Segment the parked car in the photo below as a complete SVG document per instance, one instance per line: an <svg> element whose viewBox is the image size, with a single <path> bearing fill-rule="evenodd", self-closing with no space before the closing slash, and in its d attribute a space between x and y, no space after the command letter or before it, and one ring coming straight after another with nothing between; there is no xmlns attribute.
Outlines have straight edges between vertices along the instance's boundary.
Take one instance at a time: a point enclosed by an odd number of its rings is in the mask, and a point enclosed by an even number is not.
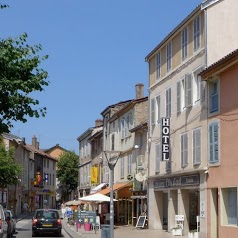
<svg viewBox="0 0 238 238"><path fill-rule="evenodd" d="M7 238L8 225L7 222L6 215L2 206L1 204L0 206L0 238Z"/></svg>
<svg viewBox="0 0 238 238"><path fill-rule="evenodd" d="M37 209L32 220L32 237L39 235L37 234L48 233L53 233L57 235L57 236L61 236L62 224L61 219L62 219L59 215L58 211L55 209Z"/></svg>
<svg viewBox="0 0 238 238"><path fill-rule="evenodd" d="M16 231L16 219L11 210L6 210L7 216L8 217L9 215L10 219L11 226L12 230L11 228L11 232L13 235Z"/></svg>

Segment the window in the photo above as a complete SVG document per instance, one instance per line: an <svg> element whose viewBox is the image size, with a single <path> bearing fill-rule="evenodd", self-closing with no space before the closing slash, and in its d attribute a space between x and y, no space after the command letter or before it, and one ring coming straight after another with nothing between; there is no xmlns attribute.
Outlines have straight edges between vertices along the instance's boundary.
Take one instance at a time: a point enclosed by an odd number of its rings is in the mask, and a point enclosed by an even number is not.
<svg viewBox="0 0 238 238"><path fill-rule="evenodd" d="M124 178L124 159L125 161L124 157L121 157L121 179Z"/></svg>
<svg viewBox="0 0 238 238"><path fill-rule="evenodd" d="M200 164L201 162L201 129L199 128L194 130L193 131L193 164Z"/></svg>
<svg viewBox="0 0 238 238"><path fill-rule="evenodd" d="M221 189L222 193L223 208L222 206L222 208L224 216L222 217L223 221L222 219L224 225L237 225L238 220L237 217L237 188L235 187L231 187L229 188L225 188Z"/></svg>
<svg viewBox="0 0 238 238"><path fill-rule="evenodd" d="M167 118L171 117L171 88L170 88L166 90L166 117L169 117Z"/></svg>
<svg viewBox="0 0 238 238"><path fill-rule="evenodd" d="M203 86L201 80L201 76L199 76L199 74L203 69L203 67L200 67L194 71L193 72L194 83L193 86L193 99L195 104L202 100L204 100L205 93L202 87Z"/></svg>
<svg viewBox="0 0 238 238"><path fill-rule="evenodd" d="M210 113L212 113L218 111L219 103L218 85L218 81L216 80L212 82L211 82L209 86L210 92Z"/></svg>
<svg viewBox="0 0 238 238"><path fill-rule="evenodd" d="M182 60L185 60L187 57L188 52L187 48L189 47L187 47L188 43L188 29L186 28L181 32L181 36L182 40L181 38L182 46Z"/></svg>
<svg viewBox="0 0 238 238"><path fill-rule="evenodd" d="M161 53L159 52L156 56L156 78L158 81L161 77Z"/></svg>
<svg viewBox="0 0 238 238"><path fill-rule="evenodd" d="M188 164L188 134L186 133L184 134L182 134L181 137L181 167L186 167Z"/></svg>
<svg viewBox="0 0 238 238"><path fill-rule="evenodd" d="M161 119L161 114L160 109L161 111L160 106L161 108L160 103L160 96L159 94L156 98L156 107L157 111L156 109L157 114L156 112L157 120L157 124L159 124Z"/></svg>
<svg viewBox="0 0 238 238"><path fill-rule="evenodd" d="M155 157L156 155L155 162L155 172L159 172L160 170L160 165L161 157L160 144L158 143L159 144L155 144Z"/></svg>
<svg viewBox="0 0 238 238"><path fill-rule="evenodd" d="M210 151L209 162L211 163L215 163L219 162L219 126L218 122L213 122L213 123L209 125L209 141Z"/></svg>
<svg viewBox="0 0 238 238"><path fill-rule="evenodd" d="M185 97L185 79L184 77L181 81L177 82L177 113L181 113L185 108L185 99L184 101Z"/></svg>
<svg viewBox="0 0 238 238"><path fill-rule="evenodd" d="M132 154L129 154L128 157L128 174L132 174Z"/></svg>
<svg viewBox="0 0 238 238"><path fill-rule="evenodd" d="M167 67L167 71L168 73L171 69L172 65L172 42L170 42L166 47L166 57Z"/></svg>
<svg viewBox="0 0 238 238"><path fill-rule="evenodd" d="M200 49L200 17L198 17L200 16L196 17L193 23L193 37L194 47L194 51L196 51L199 47Z"/></svg>
<svg viewBox="0 0 238 238"><path fill-rule="evenodd" d="M154 97L151 101L151 124L152 126L155 125L155 101Z"/></svg>
<svg viewBox="0 0 238 238"><path fill-rule="evenodd" d="M133 128L133 122L132 113L129 113L126 118L125 127L125 137L128 137L130 134L129 129Z"/></svg>

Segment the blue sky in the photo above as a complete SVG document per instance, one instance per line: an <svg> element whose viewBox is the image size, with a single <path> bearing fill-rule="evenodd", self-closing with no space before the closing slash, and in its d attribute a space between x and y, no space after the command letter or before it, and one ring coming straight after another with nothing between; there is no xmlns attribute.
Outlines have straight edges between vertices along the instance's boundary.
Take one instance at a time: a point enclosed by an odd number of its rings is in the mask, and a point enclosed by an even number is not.
<svg viewBox="0 0 238 238"><path fill-rule="evenodd" d="M59 143L62 147L79 153L77 137L89 128L95 126L95 120L101 117L101 113L107 106L121 101L135 98L135 85L142 82L145 86L145 96L147 96L148 82L148 65L145 61L146 55L197 6L203 1L201 0L68 0L20 0L11 1L4 0L0 2L9 4L10 8L1 11L0 18L1 23L0 32L0 37L17 36L24 32L28 33L28 44L41 44L43 48L42 53L49 55L49 59L41 65L49 74L50 85L42 92L35 95L40 102L40 106L47 106L47 114L45 118L35 119L30 117L27 123L14 123L14 127L11 132L16 135L26 138L26 142L30 145L32 136L36 135L42 149L49 148Z"/></svg>

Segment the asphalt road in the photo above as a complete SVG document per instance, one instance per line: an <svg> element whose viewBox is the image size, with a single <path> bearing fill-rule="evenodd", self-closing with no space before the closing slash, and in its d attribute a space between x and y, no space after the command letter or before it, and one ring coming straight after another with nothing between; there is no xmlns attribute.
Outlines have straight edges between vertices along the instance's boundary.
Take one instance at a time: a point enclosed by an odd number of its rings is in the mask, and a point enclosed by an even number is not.
<svg viewBox="0 0 238 238"><path fill-rule="evenodd" d="M16 234L14 234L13 238L31 238L32 236L32 217L29 215L28 217L21 220L17 222L16 227ZM69 238L70 238L64 230L63 228L62 230L62 237ZM50 237L57 238L53 235L47 234L47 236L43 235L38 237Z"/></svg>

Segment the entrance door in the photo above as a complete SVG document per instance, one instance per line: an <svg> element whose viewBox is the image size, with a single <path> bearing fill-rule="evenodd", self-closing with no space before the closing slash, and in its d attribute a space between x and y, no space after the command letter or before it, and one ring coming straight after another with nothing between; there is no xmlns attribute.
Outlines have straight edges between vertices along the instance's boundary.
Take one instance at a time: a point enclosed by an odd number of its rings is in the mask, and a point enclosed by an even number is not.
<svg viewBox="0 0 238 238"><path fill-rule="evenodd" d="M212 188L214 189L211 189L210 211L211 227L211 238L218 238L218 189L216 188Z"/></svg>

